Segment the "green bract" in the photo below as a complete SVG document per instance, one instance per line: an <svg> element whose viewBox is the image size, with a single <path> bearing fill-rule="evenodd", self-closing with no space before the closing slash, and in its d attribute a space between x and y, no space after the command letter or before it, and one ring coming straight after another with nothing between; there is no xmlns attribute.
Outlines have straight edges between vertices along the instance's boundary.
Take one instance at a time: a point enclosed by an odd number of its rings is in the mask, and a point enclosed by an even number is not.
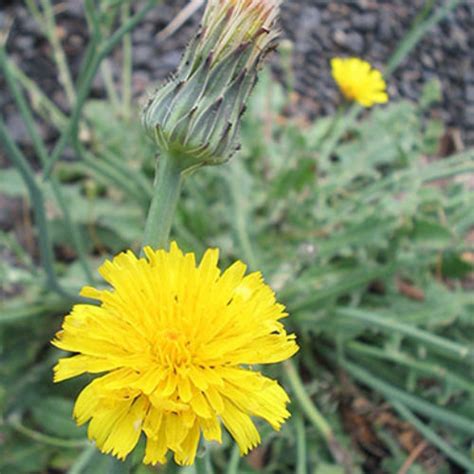
<svg viewBox="0 0 474 474"><path fill-rule="evenodd" d="M201 28L188 47L175 76L157 90L144 109L143 122L161 152L179 156L183 170L199 166L219 164L228 161L239 147L238 141L241 115L245 112L245 104L256 82L259 67L266 56L276 45L275 19L278 12L279 2L266 0L210 0L208 4Z"/></svg>

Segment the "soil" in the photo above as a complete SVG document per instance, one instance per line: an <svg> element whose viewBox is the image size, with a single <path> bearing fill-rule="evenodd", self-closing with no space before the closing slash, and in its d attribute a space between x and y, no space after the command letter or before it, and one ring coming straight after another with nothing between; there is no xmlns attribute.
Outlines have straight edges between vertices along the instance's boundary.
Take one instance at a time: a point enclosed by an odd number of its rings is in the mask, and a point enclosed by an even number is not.
<svg viewBox="0 0 474 474"><path fill-rule="evenodd" d="M335 56L359 56L380 67L385 63L428 2L424 0L350 0L334 2L323 0L288 0L283 4L281 24L284 38L291 40L292 61L295 89L300 96L299 110L312 118L332 113L339 100L339 94L330 76L329 59ZM431 112L448 126L459 130L465 146L474 145L474 12L474 0L464 0L435 27L430 31L388 80L390 97L394 99L401 97L416 101L424 84L433 79L438 79L442 85L443 101ZM174 71L181 57L183 49L198 25L202 12L202 7L175 33L163 40L157 36L182 9L189 0L167 0L148 14L145 20L133 33L133 86L135 97L141 97L157 83ZM3 0L0 9L0 29L12 24L7 46L9 53L29 77L37 81L43 90L63 109L67 109L67 103L58 81L58 76L52 60L50 48L39 27L29 14L23 2ZM73 76L77 76L88 35L81 1L56 1L58 29ZM13 137L20 145L28 146L30 140L0 77L0 106ZM112 57L112 69L118 82L120 76L121 52L119 47ZM92 92L93 97L105 97L104 84L98 74ZM42 125L41 132L48 141L55 139L55 131ZM282 63L276 55L272 60L277 74L283 80ZM435 9L445 4L445 0L434 0ZM134 2L135 8L142 2Z"/></svg>

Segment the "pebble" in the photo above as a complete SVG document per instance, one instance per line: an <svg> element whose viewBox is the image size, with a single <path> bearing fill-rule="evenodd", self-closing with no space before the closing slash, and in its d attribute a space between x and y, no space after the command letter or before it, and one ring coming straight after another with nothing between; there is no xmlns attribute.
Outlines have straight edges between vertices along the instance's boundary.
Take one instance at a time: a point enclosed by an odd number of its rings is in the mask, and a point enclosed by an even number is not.
<svg viewBox="0 0 474 474"><path fill-rule="evenodd" d="M360 34L355 32L347 33L342 30L336 30L333 35L333 39L335 44L342 47L346 51L359 55L364 51L364 42L363 38Z"/></svg>
<svg viewBox="0 0 474 474"><path fill-rule="evenodd" d="M19 113L15 110L7 116L6 125L10 133L10 137L18 144L23 146L31 144L31 140L25 125Z"/></svg>
<svg viewBox="0 0 474 474"><path fill-rule="evenodd" d="M366 14L359 14L354 16L352 22L353 20L353 27L358 30L362 32L366 32L373 31L377 25L377 15L374 13L368 13Z"/></svg>
<svg viewBox="0 0 474 474"><path fill-rule="evenodd" d="M467 86L465 90L465 96L467 101L474 104L474 84L471 84Z"/></svg>

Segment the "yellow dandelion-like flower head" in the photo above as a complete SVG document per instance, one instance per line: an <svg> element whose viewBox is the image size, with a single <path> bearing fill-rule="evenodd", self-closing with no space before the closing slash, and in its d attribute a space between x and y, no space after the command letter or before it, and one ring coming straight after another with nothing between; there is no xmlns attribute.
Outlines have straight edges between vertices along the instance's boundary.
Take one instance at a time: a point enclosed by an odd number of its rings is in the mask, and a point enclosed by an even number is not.
<svg viewBox="0 0 474 474"><path fill-rule="evenodd" d="M386 84L380 71L374 68L367 62L357 58L333 58L331 61L332 75L346 99L350 101L355 101L365 107L371 107L377 103L385 103L389 100L386 91Z"/></svg>
<svg viewBox="0 0 474 474"><path fill-rule="evenodd" d="M231 433L244 455L260 442L259 434L251 417L261 417L277 430L290 414L287 410L288 396L278 383L251 369L252 365L280 362L292 356L298 349L294 335L287 334L280 320L286 316L283 306L277 303L273 291L264 283L260 273L246 274L246 266L239 260L222 273L218 267L218 249L208 249L197 267L193 253L184 254L174 242L169 251L145 249L146 258L138 258L130 251L120 254L100 267L100 273L113 289L101 290L86 286L81 292L83 296L102 301L100 306L77 304L66 318L53 343L56 347L78 354L60 360L55 368L55 382L61 381L85 373L107 373L95 379L84 388L75 403L74 415L79 425L89 421L88 434L102 452L112 454L122 459L132 451L143 432L147 441L144 462L148 464L165 463L167 451L172 451L176 462L185 465L193 463L201 435L208 440L221 441L221 423Z"/></svg>

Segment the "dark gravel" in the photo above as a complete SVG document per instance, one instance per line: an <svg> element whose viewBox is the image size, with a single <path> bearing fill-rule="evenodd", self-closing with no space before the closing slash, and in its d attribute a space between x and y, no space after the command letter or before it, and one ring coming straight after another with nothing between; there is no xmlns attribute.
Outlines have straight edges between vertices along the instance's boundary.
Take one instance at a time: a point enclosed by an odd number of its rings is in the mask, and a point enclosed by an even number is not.
<svg viewBox="0 0 474 474"><path fill-rule="evenodd" d="M314 99L308 110L317 115L333 111L336 95L329 75L328 62L331 57L337 55L349 56L354 55L362 57L380 67L386 62L409 29L414 20L425 4L426 0L406 0L386 1L356 0L349 2L326 2L306 0L295 0L285 3L282 22L284 30L295 44L294 63L297 79L297 90L303 95ZM437 107L436 113L447 125L459 128L462 132L466 144L474 144L474 115L472 108L474 73L474 0L465 0L439 24L429 32L389 80L389 91L392 98L404 97L416 101L425 83L436 78L441 82L444 102ZM447 3L438 1L437 6Z"/></svg>
<svg viewBox="0 0 474 474"><path fill-rule="evenodd" d="M300 110L313 118L333 112L339 99L338 92L330 77L329 59L334 56L359 56L380 67L386 62L425 4L427 0L357 0L332 2L323 0L289 0L284 3L281 22L285 37L293 42L293 61L296 91L301 95ZM393 99L401 97L418 100L423 84L436 77L442 83L443 101L433 112L449 126L460 129L465 145L474 145L474 22L474 0L465 0L424 38L389 80L389 93ZM133 33L133 60L134 64L133 85L135 96L139 97L176 68L186 43L196 29L202 12L199 12L176 33L160 43L156 36L181 9L188 0L167 0L164 4L150 12L146 19ZM59 85L49 45L21 2L3 0L0 7L0 28L13 18L13 25L8 44L8 51L27 74L36 80L44 91L63 109L67 109L67 103ZM77 75L87 39L87 32L80 1L62 2L58 20L64 46L73 75ZM15 140L27 148L29 139L0 77L0 106ZM121 55L119 48L112 57L112 68L118 81L120 74ZM97 98L105 95L102 80L98 75L91 94ZM46 139L51 140L56 136L46 127L42 127L41 132ZM275 70L282 78L278 58L274 57ZM446 2L438 0L434 2L438 7Z"/></svg>

